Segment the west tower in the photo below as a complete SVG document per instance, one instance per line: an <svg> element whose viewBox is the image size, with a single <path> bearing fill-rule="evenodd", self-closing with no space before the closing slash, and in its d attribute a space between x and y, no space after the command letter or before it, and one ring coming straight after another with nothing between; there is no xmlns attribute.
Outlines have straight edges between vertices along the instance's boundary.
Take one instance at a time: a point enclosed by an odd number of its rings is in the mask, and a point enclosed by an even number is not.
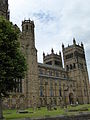
<svg viewBox="0 0 90 120"><path fill-rule="evenodd" d="M28 68L28 69L25 80L24 81L24 88L23 92L24 92L26 96L27 104L28 107L32 107L37 106L38 102L39 92L38 77L38 71L37 56L37 51L35 47L35 43L34 30L34 22L30 20L24 20L22 23L22 29L21 42L22 48L26 57Z"/></svg>
<svg viewBox="0 0 90 120"><path fill-rule="evenodd" d="M9 16L8 4L8 0L0 0L0 16L2 16L9 20L10 14Z"/></svg>
<svg viewBox="0 0 90 120"><path fill-rule="evenodd" d="M77 95L77 101L81 104L88 103L90 102L89 97L89 81L87 68L85 55L84 46L81 42L81 45L78 44L77 46L75 39L73 39L73 45L71 45L65 48L63 44L62 46L63 54L65 69L67 70L68 74L68 75L71 79L76 80L77 86L77 93L76 91Z"/></svg>

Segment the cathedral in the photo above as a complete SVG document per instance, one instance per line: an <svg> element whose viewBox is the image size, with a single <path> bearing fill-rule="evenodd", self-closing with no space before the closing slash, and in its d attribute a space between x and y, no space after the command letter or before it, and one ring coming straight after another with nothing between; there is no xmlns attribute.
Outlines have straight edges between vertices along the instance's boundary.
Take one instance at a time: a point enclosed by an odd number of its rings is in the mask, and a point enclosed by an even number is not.
<svg viewBox="0 0 90 120"><path fill-rule="evenodd" d="M24 80L18 80L18 87L11 92L9 98L4 99L3 101L3 105L4 107L13 108L21 108L34 107L41 106L54 105L58 106L63 105L76 104L78 101L78 104L86 104L90 103L89 82L87 67L85 56L85 52L83 43L81 42L79 46L76 42L75 38L73 38L73 43L72 45L64 46L64 44L60 45L62 46L63 59L60 50L58 54L54 53L54 49L51 49L51 53L46 55L47 54L43 53L43 63L39 63L37 60L37 50L35 46L35 39L34 26L35 28L34 21L28 20L24 20L22 23L22 30L20 31L19 40L21 45L21 49L26 58L28 69ZM0 0L0 16L4 16L8 21L9 19L8 0ZM64 66L63 68L63 64L64 62Z"/></svg>

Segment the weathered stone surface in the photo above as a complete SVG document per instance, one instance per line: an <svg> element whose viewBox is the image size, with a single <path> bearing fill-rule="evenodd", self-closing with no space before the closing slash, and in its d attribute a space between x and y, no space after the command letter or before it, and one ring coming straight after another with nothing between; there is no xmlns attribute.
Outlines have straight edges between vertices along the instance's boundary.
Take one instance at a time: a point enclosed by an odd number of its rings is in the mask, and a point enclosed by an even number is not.
<svg viewBox="0 0 90 120"><path fill-rule="evenodd" d="M21 49L26 57L28 68L25 79L19 81L18 86L21 89L12 92L12 94L10 94L10 98L4 100L4 107L12 108L13 109L18 108L23 109L29 107L33 107L35 110L37 106L47 106L48 104L52 106L57 106L57 105L62 107L65 106L66 108L67 104L85 104L90 103L90 98L89 81L87 68L85 54L84 46L81 42L81 45L76 44L75 38L74 40L73 38L73 43L72 45L68 45L68 47L64 47L64 45L62 45L63 55L64 64L64 68L63 69L62 60L62 56L60 51L58 55L56 52L55 54L53 49L52 49L50 54L45 55L45 53L43 53L43 63L38 63L37 58L37 50L35 46L35 41L34 26L35 28L34 22L29 19L30 20L24 20L22 23L22 30L20 34L19 40L21 45ZM7 19L9 19L8 4L8 0L0 0L0 16L4 16Z"/></svg>

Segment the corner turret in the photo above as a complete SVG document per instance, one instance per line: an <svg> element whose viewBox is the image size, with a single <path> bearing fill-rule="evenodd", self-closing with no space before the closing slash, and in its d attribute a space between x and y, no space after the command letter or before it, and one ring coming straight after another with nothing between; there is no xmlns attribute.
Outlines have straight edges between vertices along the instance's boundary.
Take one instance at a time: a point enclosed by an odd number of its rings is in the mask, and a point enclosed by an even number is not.
<svg viewBox="0 0 90 120"><path fill-rule="evenodd" d="M73 40L73 44L76 45L76 41L74 37Z"/></svg>
<svg viewBox="0 0 90 120"><path fill-rule="evenodd" d="M82 42L81 43L81 47L84 48L84 46Z"/></svg>
<svg viewBox="0 0 90 120"><path fill-rule="evenodd" d="M64 50L64 44L62 42L62 50Z"/></svg>
<svg viewBox="0 0 90 120"><path fill-rule="evenodd" d="M54 53L54 51L52 47L51 52L53 55Z"/></svg>

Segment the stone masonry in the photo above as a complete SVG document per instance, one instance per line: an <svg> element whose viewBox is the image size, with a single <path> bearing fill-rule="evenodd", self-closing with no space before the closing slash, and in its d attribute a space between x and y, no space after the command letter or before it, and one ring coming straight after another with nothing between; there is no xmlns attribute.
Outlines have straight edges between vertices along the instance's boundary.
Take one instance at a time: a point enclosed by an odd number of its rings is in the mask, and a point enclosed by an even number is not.
<svg viewBox="0 0 90 120"><path fill-rule="evenodd" d="M51 53L46 55L47 54L43 53L43 63L38 63L37 58L37 50L35 46L35 35L34 26L35 28L34 21L28 20L24 20L22 23L22 31L20 31L20 35L19 40L21 45L21 49L26 58L27 61L28 69L24 80L18 80L18 87L11 93L9 98L5 99L3 103L5 107L14 108L18 108L23 107L21 108L30 107L35 107L46 106L50 105L53 106L57 105L60 106L79 103L80 104L86 104L90 103L90 98L89 81L87 68L85 55L84 46L82 42L81 45L77 45L75 38L73 40L73 44L66 47L62 43L62 47L63 59L61 53L59 50L59 54L55 54L53 49L51 49ZM8 0L0 0L0 16L4 16L8 21L9 19ZM62 59L64 62L64 68L63 66Z"/></svg>

